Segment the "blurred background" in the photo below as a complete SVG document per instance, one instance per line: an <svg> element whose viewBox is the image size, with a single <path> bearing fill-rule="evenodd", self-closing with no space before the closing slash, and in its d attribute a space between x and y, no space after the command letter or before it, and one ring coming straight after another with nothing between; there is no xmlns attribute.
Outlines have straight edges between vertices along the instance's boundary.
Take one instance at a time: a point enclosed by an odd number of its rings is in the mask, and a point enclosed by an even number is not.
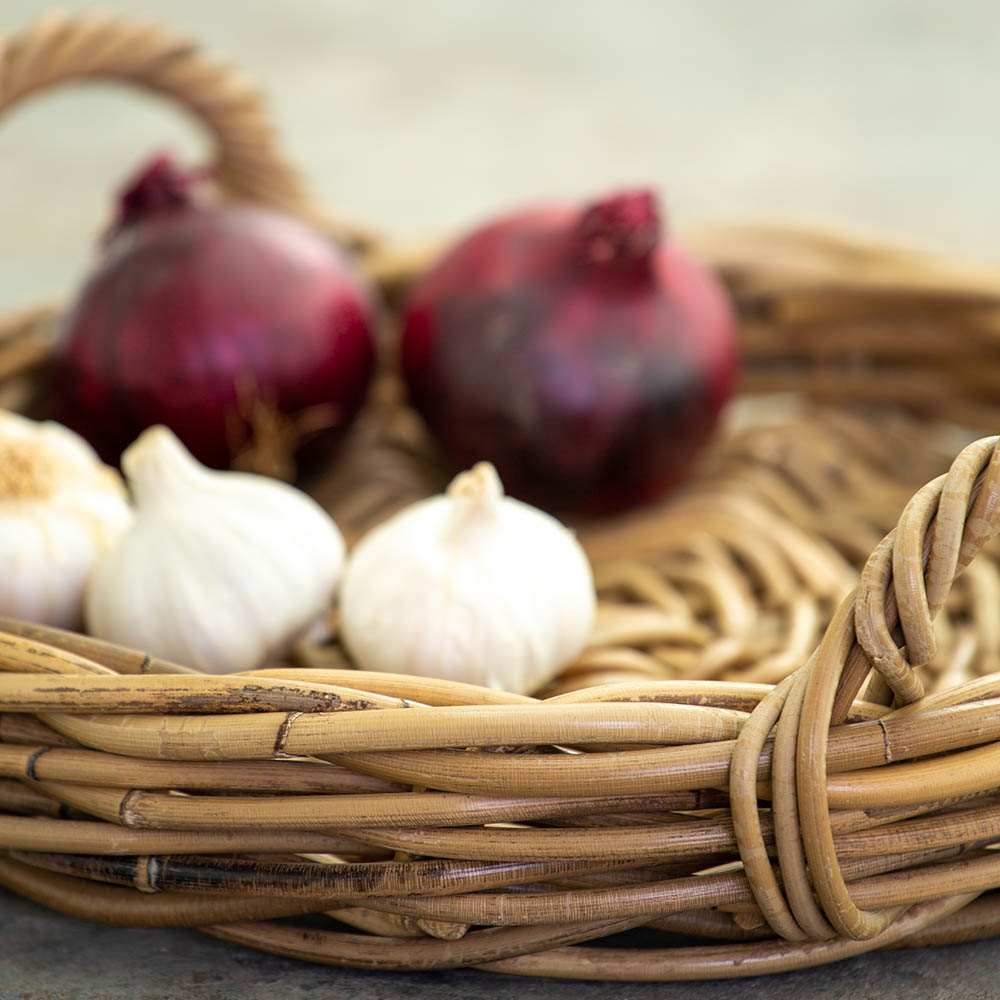
<svg viewBox="0 0 1000 1000"><path fill-rule="evenodd" d="M996 229L1000 198L1000 135L995 112L1000 91L997 6L985 0L841 0L830 2L711 0L502 0L282 0L137 0L104 7L164 20L252 74L267 93L285 144L323 205L405 237L456 231L515 204L550 198L580 199L620 185L652 184L662 192L674 229L763 217L840 224L968 257L1000 258ZM0 123L0 307L70 293L85 270L95 235L108 220L110 191L154 148L170 147L194 161L205 157L203 138L189 122L151 98L104 84L55 91L19 107ZM55 5L38 0L1 0L0 31L16 31ZM86 10L94 4L61 0L60 9Z"/></svg>

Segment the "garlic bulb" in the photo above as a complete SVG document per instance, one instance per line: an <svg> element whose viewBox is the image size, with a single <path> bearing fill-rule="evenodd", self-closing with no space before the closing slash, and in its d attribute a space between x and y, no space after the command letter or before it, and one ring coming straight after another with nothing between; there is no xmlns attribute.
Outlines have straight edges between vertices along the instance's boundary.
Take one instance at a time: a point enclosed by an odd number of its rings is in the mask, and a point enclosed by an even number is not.
<svg viewBox="0 0 1000 1000"><path fill-rule="evenodd" d="M592 627L596 603L592 574L587 558L573 535L550 515L505 495L493 465L480 463L451 482L446 494L416 503L387 520L364 537L349 557L340 600L342 639L361 668L438 677L522 693L534 692L583 649Z"/></svg>
<svg viewBox="0 0 1000 1000"><path fill-rule="evenodd" d="M130 525L131 512L123 482L115 471L101 463L94 451L79 435L52 421L40 423L14 413L0 410L0 566L0 614L61 627L74 627L81 623L84 586L97 558Z"/></svg>
<svg viewBox="0 0 1000 1000"><path fill-rule="evenodd" d="M86 594L87 627L93 635L210 672L219 673L252 669L282 652L329 608L343 565L344 541L335 523L311 498L288 484L249 473L211 471L196 461L169 429L158 425L144 432L122 455L122 468L134 495L136 514L131 530L98 562Z"/></svg>

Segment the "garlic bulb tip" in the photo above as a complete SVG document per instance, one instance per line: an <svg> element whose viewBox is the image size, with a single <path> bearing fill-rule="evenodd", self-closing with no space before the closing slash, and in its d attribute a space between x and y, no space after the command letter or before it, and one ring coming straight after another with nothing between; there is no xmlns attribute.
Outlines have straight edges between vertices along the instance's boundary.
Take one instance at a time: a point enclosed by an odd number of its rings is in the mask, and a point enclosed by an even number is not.
<svg viewBox="0 0 1000 1000"><path fill-rule="evenodd" d="M447 487L446 494L453 497L486 502L502 498L504 494L502 483L494 466L488 462L479 462L469 470L458 474Z"/></svg>

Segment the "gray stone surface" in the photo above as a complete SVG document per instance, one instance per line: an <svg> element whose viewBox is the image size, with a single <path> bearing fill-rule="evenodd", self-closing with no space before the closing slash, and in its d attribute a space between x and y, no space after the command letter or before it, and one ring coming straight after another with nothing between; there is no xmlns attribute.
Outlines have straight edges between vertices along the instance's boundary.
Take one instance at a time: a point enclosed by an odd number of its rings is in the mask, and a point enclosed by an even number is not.
<svg viewBox="0 0 1000 1000"><path fill-rule="evenodd" d="M502 976L469 970L428 973L376 973L306 964L224 944L192 931L120 929L91 924L56 914L0 891L0 1000L313 1000L330 997L350 997L359 1000L414 1000L433 997L437 1000L539 998L543 1000L747 1000L800 1000L817 997L851 1000L985 1000L999 996L1000 940L941 948L880 953L796 973L725 982L660 984L587 983Z"/></svg>

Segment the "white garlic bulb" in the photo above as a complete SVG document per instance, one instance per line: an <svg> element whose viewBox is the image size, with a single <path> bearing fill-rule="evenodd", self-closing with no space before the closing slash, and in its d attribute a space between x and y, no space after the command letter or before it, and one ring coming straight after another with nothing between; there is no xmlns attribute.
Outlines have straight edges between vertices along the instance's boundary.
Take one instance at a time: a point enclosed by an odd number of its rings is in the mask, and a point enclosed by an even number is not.
<svg viewBox="0 0 1000 1000"><path fill-rule="evenodd" d="M212 471L198 463L169 429L158 425L144 432L122 455L122 469L135 497L136 517L130 531L98 562L86 594L87 629L94 635L205 671L223 673L257 668L270 657L280 655L330 607L343 564L344 542L337 525L317 503L294 487L256 474Z"/></svg>
<svg viewBox="0 0 1000 1000"><path fill-rule="evenodd" d="M368 533L350 555L341 592L340 607L342 639L357 664L365 669L433 676L521 693L535 692L583 649L593 625L596 603L592 573L587 557L571 532L547 513L504 495L494 466L484 462L455 478L445 494L411 505Z"/></svg>
<svg viewBox="0 0 1000 1000"><path fill-rule="evenodd" d="M116 471L103 464L89 444L71 430L51 421L37 422L7 410L0 413L0 614L61 627L75 627L81 623L84 588L97 557L114 542L129 525L132 515L124 486Z"/></svg>

